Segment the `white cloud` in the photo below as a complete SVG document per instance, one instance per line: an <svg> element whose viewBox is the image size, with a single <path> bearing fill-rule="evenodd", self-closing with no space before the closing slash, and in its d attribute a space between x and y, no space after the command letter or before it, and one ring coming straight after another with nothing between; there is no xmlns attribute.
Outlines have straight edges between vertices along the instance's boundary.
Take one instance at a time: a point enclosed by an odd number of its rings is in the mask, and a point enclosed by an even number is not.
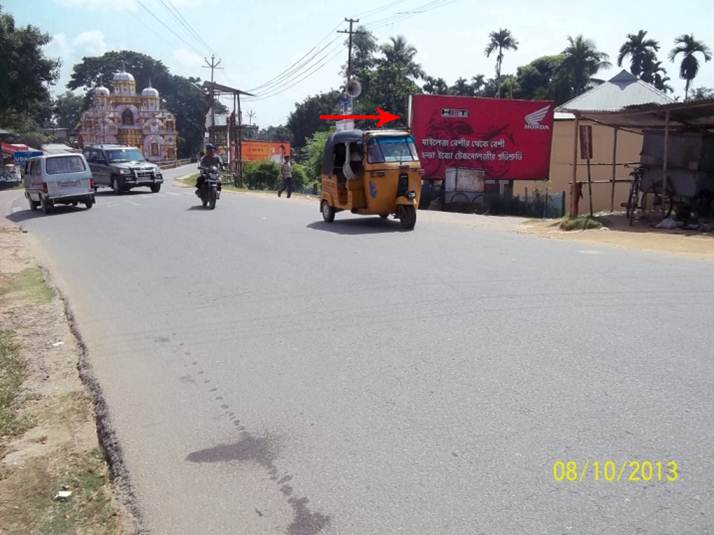
<svg viewBox="0 0 714 535"><path fill-rule="evenodd" d="M197 74L197 69L200 69L203 64L203 58L194 52L180 47L173 52L173 57L175 65L179 74L190 74L196 76Z"/></svg>
<svg viewBox="0 0 714 535"><path fill-rule="evenodd" d="M87 9L107 9L115 11L136 11L138 6L136 0L113 0L109 1L105 0L53 0L58 4L65 7Z"/></svg>
<svg viewBox="0 0 714 535"><path fill-rule="evenodd" d="M108 48L106 43L104 34L98 30L91 30L80 33L80 34L72 40L72 46L80 56L101 56L106 52Z"/></svg>
<svg viewBox="0 0 714 535"><path fill-rule="evenodd" d="M44 46L44 52L47 57L52 58L63 58L67 56L71 50L71 46L65 34L55 34L47 45Z"/></svg>

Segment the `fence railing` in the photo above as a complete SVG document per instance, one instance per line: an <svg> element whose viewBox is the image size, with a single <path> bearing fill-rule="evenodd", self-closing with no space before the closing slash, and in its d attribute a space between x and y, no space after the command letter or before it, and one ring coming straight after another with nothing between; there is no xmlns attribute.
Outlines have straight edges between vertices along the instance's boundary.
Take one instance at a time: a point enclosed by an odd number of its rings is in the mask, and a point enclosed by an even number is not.
<svg viewBox="0 0 714 535"><path fill-rule="evenodd" d="M185 165L191 163L192 159L182 159L166 162L159 163L159 167L162 169L171 169Z"/></svg>

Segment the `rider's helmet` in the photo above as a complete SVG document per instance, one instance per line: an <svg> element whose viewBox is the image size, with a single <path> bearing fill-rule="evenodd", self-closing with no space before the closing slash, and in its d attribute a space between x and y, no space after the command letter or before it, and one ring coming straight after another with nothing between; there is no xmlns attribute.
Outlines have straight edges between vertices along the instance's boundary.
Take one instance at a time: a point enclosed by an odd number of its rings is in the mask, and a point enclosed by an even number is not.
<svg viewBox="0 0 714 535"><path fill-rule="evenodd" d="M208 143L206 146L206 150L215 150L216 148L214 144Z"/></svg>

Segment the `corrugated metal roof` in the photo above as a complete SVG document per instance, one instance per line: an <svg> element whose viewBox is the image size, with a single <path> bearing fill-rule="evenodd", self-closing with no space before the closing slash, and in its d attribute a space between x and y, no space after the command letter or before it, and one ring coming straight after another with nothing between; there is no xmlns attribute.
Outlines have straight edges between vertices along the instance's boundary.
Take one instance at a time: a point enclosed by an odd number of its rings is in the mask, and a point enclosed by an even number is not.
<svg viewBox="0 0 714 535"><path fill-rule="evenodd" d="M664 93L653 86L637 78L627 71L623 69L619 74L602 84L580 95L558 107L557 111L565 112L588 111L618 111L634 105L653 104L668 104L676 102Z"/></svg>

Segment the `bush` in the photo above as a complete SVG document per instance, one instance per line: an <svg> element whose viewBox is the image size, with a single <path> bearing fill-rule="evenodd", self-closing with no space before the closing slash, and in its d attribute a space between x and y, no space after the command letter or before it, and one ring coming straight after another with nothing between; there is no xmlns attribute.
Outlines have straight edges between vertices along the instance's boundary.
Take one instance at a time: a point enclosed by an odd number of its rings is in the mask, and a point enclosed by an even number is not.
<svg viewBox="0 0 714 535"><path fill-rule="evenodd" d="M277 189L280 182L280 168L275 162L269 161L261 161L259 162L249 162L245 165L244 174L244 181L248 189L259 190L273 190Z"/></svg>
<svg viewBox="0 0 714 535"><path fill-rule="evenodd" d="M292 168L293 172L293 190L299 191L308 186L309 180L307 173L303 165L297 164L293 164Z"/></svg>
<svg viewBox="0 0 714 535"><path fill-rule="evenodd" d="M579 230L598 229L603 227L603 221L595 217L592 217L588 215L581 215L576 217L567 217L562 220L560 224L560 228L566 231Z"/></svg>

